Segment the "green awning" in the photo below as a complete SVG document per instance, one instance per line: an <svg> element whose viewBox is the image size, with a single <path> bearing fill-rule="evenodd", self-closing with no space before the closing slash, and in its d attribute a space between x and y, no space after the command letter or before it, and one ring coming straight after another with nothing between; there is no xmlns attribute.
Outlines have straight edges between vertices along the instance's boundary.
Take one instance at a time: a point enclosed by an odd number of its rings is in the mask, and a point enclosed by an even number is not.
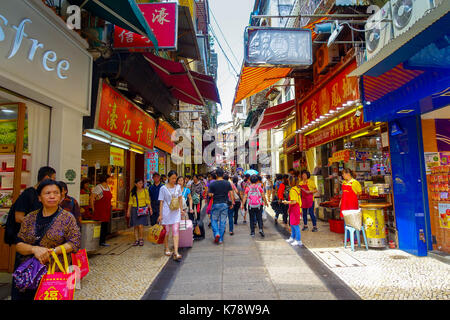
<svg viewBox="0 0 450 320"><path fill-rule="evenodd" d="M71 4L76 5L107 21L122 28L147 37L151 40L156 50L158 47L157 40L139 8L134 0L68 0Z"/></svg>
<svg viewBox="0 0 450 320"><path fill-rule="evenodd" d="M244 127L249 127L252 122L254 114L255 114L255 111L254 110L250 110L247 116L246 120L244 124Z"/></svg>

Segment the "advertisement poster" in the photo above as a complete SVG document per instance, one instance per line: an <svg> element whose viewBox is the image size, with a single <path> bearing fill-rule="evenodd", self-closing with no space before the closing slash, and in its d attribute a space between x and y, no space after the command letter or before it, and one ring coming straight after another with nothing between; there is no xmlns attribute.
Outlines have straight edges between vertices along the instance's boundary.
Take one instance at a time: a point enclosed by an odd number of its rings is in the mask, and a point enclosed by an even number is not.
<svg viewBox="0 0 450 320"><path fill-rule="evenodd" d="M166 174L165 165L166 158L164 154L162 153L158 153L158 163L159 171L158 171L160 175L165 174Z"/></svg>
<svg viewBox="0 0 450 320"><path fill-rule="evenodd" d="M158 172L158 166L159 162L158 157L158 152L156 151L148 151L146 155L146 165L147 169L146 174L146 180L150 180L151 175L156 172Z"/></svg>
<svg viewBox="0 0 450 320"><path fill-rule="evenodd" d="M424 153L426 168L426 175L431 174L431 168L440 165L440 157L438 152L426 152Z"/></svg>
<svg viewBox="0 0 450 320"><path fill-rule="evenodd" d="M441 152L440 155L440 161L441 165L446 166L446 165L450 165L450 152Z"/></svg>
<svg viewBox="0 0 450 320"><path fill-rule="evenodd" d="M439 223L441 228L443 228L450 229L450 224L449 226L450 220L450 203L440 203L438 204L439 216Z"/></svg>

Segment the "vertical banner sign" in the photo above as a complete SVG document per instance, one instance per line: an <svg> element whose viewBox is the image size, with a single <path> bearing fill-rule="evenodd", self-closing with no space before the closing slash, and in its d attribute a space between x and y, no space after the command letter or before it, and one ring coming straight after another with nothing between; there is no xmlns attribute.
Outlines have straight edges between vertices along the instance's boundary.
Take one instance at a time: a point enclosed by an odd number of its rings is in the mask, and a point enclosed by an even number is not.
<svg viewBox="0 0 450 320"><path fill-rule="evenodd" d="M158 42L158 47L161 49L170 49L177 50L178 9L176 2L165 2L163 3L154 3L138 4L139 7ZM115 25L114 36L114 48L150 48L154 47L153 43L146 37L121 28Z"/></svg>
<svg viewBox="0 0 450 320"><path fill-rule="evenodd" d="M303 127L321 116L326 114L331 110L335 110L348 101L354 101L359 99L358 81L357 77L348 77L346 76L356 68L356 62L353 62L331 80L323 86L320 90L316 92L300 105L302 114L302 121L301 126Z"/></svg>
<svg viewBox="0 0 450 320"><path fill-rule="evenodd" d="M164 121L160 121L158 125L155 143L155 146L160 149L170 154L172 154L172 150L175 145L171 140L172 134L174 130L168 123Z"/></svg>
<svg viewBox="0 0 450 320"><path fill-rule="evenodd" d="M147 180L150 180L150 175L151 175L156 172L158 172L158 152L156 151L150 151L146 153L147 174Z"/></svg>
<svg viewBox="0 0 450 320"><path fill-rule="evenodd" d="M165 169L166 158L165 154L162 152L158 152L158 161L159 173L160 175L165 174L166 174L166 167Z"/></svg>
<svg viewBox="0 0 450 320"><path fill-rule="evenodd" d="M124 149L114 147L110 146L110 165L122 167L124 167Z"/></svg>
<svg viewBox="0 0 450 320"><path fill-rule="evenodd" d="M126 99L118 92L105 82L100 86L102 87L101 96L97 108L96 123L95 127L137 144L148 149L153 149L154 139L156 126L156 122L152 117L142 110Z"/></svg>

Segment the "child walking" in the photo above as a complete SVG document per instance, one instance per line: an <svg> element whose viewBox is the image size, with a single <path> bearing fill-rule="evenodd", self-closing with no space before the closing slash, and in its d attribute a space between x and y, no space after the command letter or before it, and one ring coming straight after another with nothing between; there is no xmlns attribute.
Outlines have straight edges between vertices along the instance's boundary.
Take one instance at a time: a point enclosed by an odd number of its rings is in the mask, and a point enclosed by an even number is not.
<svg viewBox="0 0 450 320"><path fill-rule="evenodd" d="M283 203L289 205L289 210L288 208L289 215L289 219L291 227L291 237L286 241L293 246L302 246L300 230L300 221L301 203L302 205L301 198L301 190L298 183L299 181L296 179L294 188L293 186L289 193L289 200L283 200Z"/></svg>

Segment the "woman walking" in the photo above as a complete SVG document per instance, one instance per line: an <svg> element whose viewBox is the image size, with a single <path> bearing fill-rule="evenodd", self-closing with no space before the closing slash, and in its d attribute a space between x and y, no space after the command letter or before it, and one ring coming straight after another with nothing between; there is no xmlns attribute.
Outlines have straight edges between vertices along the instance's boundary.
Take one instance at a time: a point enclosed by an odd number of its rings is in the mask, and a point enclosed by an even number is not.
<svg viewBox="0 0 450 320"><path fill-rule="evenodd" d="M272 178L269 174L268 176L267 174L264 186L264 189L266 193L266 197L269 203L270 202L272 201L272 199L273 183Z"/></svg>
<svg viewBox="0 0 450 320"><path fill-rule="evenodd" d="M313 226L312 232L318 232L317 226L316 219L314 212L314 195L317 191L314 181L310 178L311 176L307 170L303 170L301 173L301 180L299 186L301 189L301 196L303 217L303 221L304 225L302 231L308 230L307 220L308 212L311 218Z"/></svg>
<svg viewBox="0 0 450 320"><path fill-rule="evenodd" d="M193 202L191 194L191 190L185 186L186 179L182 176L177 177L177 185L179 185L182 193L183 200L183 204L182 208L185 212L189 212L188 213L189 218L194 224L195 220L193 209Z"/></svg>
<svg viewBox="0 0 450 320"><path fill-rule="evenodd" d="M196 223L199 227L200 231L200 235L194 235L194 240L205 239L205 232L203 222L201 215L202 204L204 189L204 185L202 179L202 177L197 174L193 176L193 182L191 186L191 193L194 209L194 213L196 217Z"/></svg>
<svg viewBox="0 0 450 320"><path fill-rule="evenodd" d="M257 221L259 228L259 232L262 238L265 236L263 229L262 210L263 203L267 206L268 204L266 199L264 193L263 189L258 185L258 179L256 175L250 176L250 186L246 187L245 194L243 201L241 205L242 210L248 198L248 205L250 217L250 228L252 238L255 234L254 230Z"/></svg>
<svg viewBox="0 0 450 320"><path fill-rule="evenodd" d="M144 246L144 226L149 226L149 215L153 214L151 206L151 202L150 197L148 190L144 188L144 183L143 179L137 178L135 181L135 185L131 191L131 193L127 213L127 217L130 218L130 226L134 228L135 241L133 246Z"/></svg>
<svg viewBox="0 0 450 320"><path fill-rule="evenodd" d="M300 227L300 210L302 202L300 191L301 193L300 187L296 185L290 189L289 194L289 200L283 200L282 203L289 206L288 213L289 211L289 219L291 227L291 237L286 241L293 246L301 246L302 244L301 240Z"/></svg>
<svg viewBox="0 0 450 320"><path fill-rule="evenodd" d="M164 241L165 255L172 256L174 260L178 261L183 257L178 253L179 235L179 229L181 217L181 213L186 214L182 209L183 205L183 199L180 186L176 184L177 178L177 172L173 170L168 173L168 179L166 184L161 189L159 194L160 206L160 216L157 223L161 223L166 229L166 235ZM174 246L174 252L172 253L169 249L168 241L170 231L172 231L173 242Z"/></svg>
<svg viewBox="0 0 450 320"><path fill-rule="evenodd" d="M234 208L233 206L234 216L234 224L237 225L238 223L239 210L241 207L242 197L241 199L242 190L240 186L238 185L239 179L236 175L232 180L232 188L234 193L235 203Z"/></svg>
<svg viewBox="0 0 450 320"><path fill-rule="evenodd" d="M93 210L93 215L94 219L101 222L100 243L101 246L110 246L106 242L107 228L111 218L112 203L111 205L112 194L108 183L111 177L107 174L102 174L99 178L99 184L92 190L94 195L91 199L91 206Z"/></svg>

